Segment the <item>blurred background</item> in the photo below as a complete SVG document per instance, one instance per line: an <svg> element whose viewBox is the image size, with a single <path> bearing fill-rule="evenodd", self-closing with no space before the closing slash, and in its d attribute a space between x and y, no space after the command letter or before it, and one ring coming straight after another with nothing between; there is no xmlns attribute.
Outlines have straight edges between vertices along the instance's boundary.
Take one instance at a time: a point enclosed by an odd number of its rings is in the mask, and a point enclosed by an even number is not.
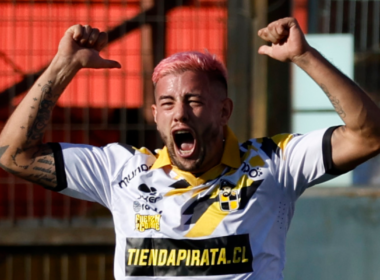
<svg viewBox="0 0 380 280"><path fill-rule="evenodd" d="M55 54L60 39L68 27L76 23L87 24L107 31L110 43L102 55L122 63L122 70L82 70L66 90L55 109L45 140L51 142L89 143L98 147L115 141L153 150L162 146L151 115L150 106L154 100L151 75L155 65L163 58L176 52L189 50L208 51L218 56L227 66L229 73L229 95L236 104L230 125L240 140L287 132L305 133L312 130L342 124L324 94L306 75L289 64L279 62L257 55L257 49L263 43L256 35L258 30L277 18L289 16L296 17L310 44L321 51L323 55L366 90L375 103L380 103L380 0L116 0L69 0L51 1L10 0L0 2L0 131L9 116L36 79L45 69ZM9 280L59 279L101 280L113 279L114 236L112 219L108 210L99 205L62 196L16 178L0 169L0 279ZM380 279L380 199L380 158L377 157L336 180L306 191L297 204L296 211L288 236L285 279Z"/></svg>

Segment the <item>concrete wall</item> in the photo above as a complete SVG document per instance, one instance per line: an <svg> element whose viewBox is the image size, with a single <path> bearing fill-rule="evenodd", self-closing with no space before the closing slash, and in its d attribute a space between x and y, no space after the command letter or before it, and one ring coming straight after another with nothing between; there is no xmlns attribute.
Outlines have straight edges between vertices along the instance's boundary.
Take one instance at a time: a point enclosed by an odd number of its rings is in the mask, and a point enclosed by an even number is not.
<svg viewBox="0 0 380 280"><path fill-rule="evenodd" d="M371 280L380 279L380 189L338 188L334 189L320 188L315 188L306 192L297 202L295 215L288 233L287 244L287 262L284 275L286 280L298 280L303 279L314 280L356 280L360 279Z"/></svg>

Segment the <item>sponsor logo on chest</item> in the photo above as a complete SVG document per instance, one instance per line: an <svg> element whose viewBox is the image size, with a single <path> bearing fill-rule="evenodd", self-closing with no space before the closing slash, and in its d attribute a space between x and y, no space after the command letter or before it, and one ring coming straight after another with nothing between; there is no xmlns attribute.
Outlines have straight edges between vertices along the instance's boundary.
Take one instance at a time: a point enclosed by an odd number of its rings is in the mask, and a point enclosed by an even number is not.
<svg viewBox="0 0 380 280"><path fill-rule="evenodd" d="M215 275L236 274L252 272L252 265L253 259L248 234L237 235L211 238L201 240L183 239L179 240L166 238L127 238L126 242L125 275L128 276L192 276Z"/></svg>

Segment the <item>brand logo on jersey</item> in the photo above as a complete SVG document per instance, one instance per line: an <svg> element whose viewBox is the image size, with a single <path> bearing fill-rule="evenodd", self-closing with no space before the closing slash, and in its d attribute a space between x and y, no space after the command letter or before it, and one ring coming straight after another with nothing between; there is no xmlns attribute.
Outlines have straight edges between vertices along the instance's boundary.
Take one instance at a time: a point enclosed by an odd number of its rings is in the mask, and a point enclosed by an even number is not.
<svg viewBox="0 0 380 280"><path fill-rule="evenodd" d="M244 162L243 163L241 169L243 172L247 173L250 178L256 178L262 175L263 174L260 167L253 167L253 168L248 164Z"/></svg>
<svg viewBox="0 0 380 280"><path fill-rule="evenodd" d="M133 204L133 208L135 212L139 212L141 209L141 205L138 201L134 201Z"/></svg>
<svg viewBox="0 0 380 280"><path fill-rule="evenodd" d="M140 210L147 210L147 211L151 210L158 213L158 214L162 214L162 210L158 210L158 208L144 203L141 204L139 201L134 201L133 204L133 208L135 212L140 212Z"/></svg>
<svg viewBox="0 0 380 280"><path fill-rule="evenodd" d="M235 186L230 182L226 180L221 180L221 183L219 193L219 200L220 208L222 211L226 211L230 212L237 211L239 208L239 194L238 190L234 190Z"/></svg>
<svg viewBox="0 0 380 280"><path fill-rule="evenodd" d="M139 174L143 172L147 172L150 168L152 166L145 165L147 164L143 164L139 166L136 169L131 172L118 183L118 184L120 188L127 187L131 180L133 179Z"/></svg>
<svg viewBox="0 0 380 280"><path fill-rule="evenodd" d="M135 219L135 229L141 232L143 232L146 230L153 229L157 231L160 231L160 222L161 216L160 214L154 215L144 215L136 214Z"/></svg>
<svg viewBox="0 0 380 280"><path fill-rule="evenodd" d="M147 186L146 184L141 184L138 188L139 192L140 191L144 193L137 198L139 199L143 199L145 202L150 203L155 203L163 198L161 194L157 194L157 192L156 188Z"/></svg>
<svg viewBox="0 0 380 280"><path fill-rule="evenodd" d="M185 239L180 240L164 238L127 238L127 243L125 257L125 276L192 276L215 275L237 274L253 272L252 265L253 259L248 234L237 235L211 238L199 240Z"/></svg>

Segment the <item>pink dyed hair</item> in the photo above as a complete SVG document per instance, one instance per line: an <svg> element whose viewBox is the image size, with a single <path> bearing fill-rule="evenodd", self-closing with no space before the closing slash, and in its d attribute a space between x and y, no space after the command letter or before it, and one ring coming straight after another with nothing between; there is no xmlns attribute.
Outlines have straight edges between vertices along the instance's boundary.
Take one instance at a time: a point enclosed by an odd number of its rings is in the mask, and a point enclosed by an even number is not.
<svg viewBox="0 0 380 280"><path fill-rule="evenodd" d="M215 55L211 54L207 51L203 53L195 51L189 51L187 52L180 52L172 55L162 60L155 68L152 76L152 80L155 86L159 80L163 77L169 74L180 73L190 70L193 71L199 71L211 74L213 78L214 77L222 82L227 89L227 72L226 68L221 61L218 60Z"/></svg>

